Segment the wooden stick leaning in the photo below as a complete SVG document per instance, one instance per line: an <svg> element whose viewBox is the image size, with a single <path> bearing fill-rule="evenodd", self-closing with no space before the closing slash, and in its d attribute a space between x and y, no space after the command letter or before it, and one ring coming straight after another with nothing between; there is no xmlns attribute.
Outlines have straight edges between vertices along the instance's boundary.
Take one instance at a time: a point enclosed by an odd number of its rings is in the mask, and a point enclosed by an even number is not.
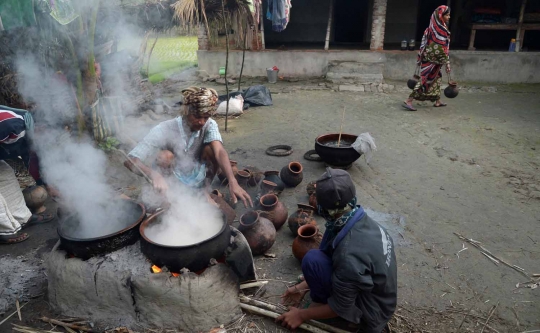
<svg viewBox="0 0 540 333"><path fill-rule="evenodd" d="M266 310L277 313L279 315L284 313L288 311L287 307L281 305L277 305L264 301L255 299L245 296L240 296L240 300L241 304L245 304L249 305ZM306 324L311 325L320 329L333 333L347 333L347 331L342 330L320 322L312 320L306 322Z"/></svg>
<svg viewBox="0 0 540 333"><path fill-rule="evenodd" d="M339 135L338 140L337 147L341 146L340 145L340 142L342 134L342 131L344 119L346 107L344 105L343 111L341 123Z"/></svg>
<svg viewBox="0 0 540 333"><path fill-rule="evenodd" d="M40 318L41 321L49 323L55 325L61 326L65 328L69 328L81 331L88 332L92 332L92 328L84 327L68 323L65 323L61 321L53 319L44 316Z"/></svg>
<svg viewBox="0 0 540 333"><path fill-rule="evenodd" d="M129 156L122 150L112 147L112 149L119 152L123 154L126 159L133 165L136 167L136 168L148 182L152 185L153 185L153 181L151 179L137 164L133 162Z"/></svg>
<svg viewBox="0 0 540 333"><path fill-rule="evenodd" d="M11 314L5 318L0 322L0 326L1 325L7 321L7 320L13 316L13 315L18 314L18 313L20 310L21 309L29 303L28 301L27 303L26 303L21 306L20 305L19 311L15 311Z"/></svg>

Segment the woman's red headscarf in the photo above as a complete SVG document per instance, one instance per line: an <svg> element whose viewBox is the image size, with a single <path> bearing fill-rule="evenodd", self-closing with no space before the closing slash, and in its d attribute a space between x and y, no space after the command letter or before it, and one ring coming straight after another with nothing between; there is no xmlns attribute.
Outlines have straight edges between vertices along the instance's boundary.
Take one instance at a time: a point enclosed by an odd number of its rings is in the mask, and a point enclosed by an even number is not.
<svg viewBox="0 0 540 333"><path fill-rule="evenodd" d="M450 12L450 7L442 5L437 8L432 15L430 21L429 27L425 31L422 40L419 56L419 60L426 47L432 43L440 44L443 48L444 52L448 55L449 51L450 37L450 32L443 18L444 15Z"/></svg>

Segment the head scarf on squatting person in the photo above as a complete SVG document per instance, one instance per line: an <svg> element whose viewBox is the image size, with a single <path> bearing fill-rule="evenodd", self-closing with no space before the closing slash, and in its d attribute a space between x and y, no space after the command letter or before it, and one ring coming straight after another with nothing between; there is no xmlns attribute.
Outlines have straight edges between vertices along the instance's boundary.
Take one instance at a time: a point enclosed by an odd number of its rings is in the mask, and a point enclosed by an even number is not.
<svg viewBox="0 0 540 333"><path fill-rule="evenodd" d="M448 55L449 51L450 37L450 32L445 22L444 21L443 16L450 13L450 7L442 5L438 7L434 12L431 17L429 27L425 30L419 52L418 57L418 63L422 62L421 61L422 55L425 51L426 47L433 43L441 45L446 55Z"/></svg>
<svg viewBox="0 0 540 333"><path fill-rule="evenodd" d="M348 221L352 217L355 215L360 206L357 206L357 197L355 196L346 206L342 208L332 209L327 209L323 208L319 203L317 206L318 214L322 217L327 221L325 225L326 229L333 234L337 234Z"/></svg>
<svg viewBox="0 0 540 333"><path fill-rule="evenodd" d="M191 87L181 90L184 98L183 104L187 106L187 113L199 115L205 114L207 113L211 115L216 111L216 104L218 100L218 94L214 89L201 87Z"/></svg>

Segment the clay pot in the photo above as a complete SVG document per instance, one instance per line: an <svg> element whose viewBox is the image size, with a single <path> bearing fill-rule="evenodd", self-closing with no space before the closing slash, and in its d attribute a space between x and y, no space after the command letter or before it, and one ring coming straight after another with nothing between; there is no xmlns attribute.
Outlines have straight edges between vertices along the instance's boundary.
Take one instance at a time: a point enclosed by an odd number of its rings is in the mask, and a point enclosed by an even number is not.
<svg viewBox="0 0 540 333"><path fill-rule="evenodd" d="M319 233L318 226L309 224L301 226L298 230L298 235L293 242L292 246L292 250L293 254L297 259L301 261L308 251L314 249L318 249L320 245L323 236Z"/></svg>
<svg viewBox="0 0 540 333"><path fill-rule="evenodd" d="M290 215L288 219L288 226L295 238L298 234L298 230L301 226L306 225L317 225L317 223L313 216L315 212L315 207L305 204L297 204L298 207L297 211Z"/></svg>
<svg viewBox="0 0 540 333"><path fill-rule="evenodd" d="M413 90L420 79L420 76L416 75L414 75L413 78L412 78L407 81L407 85L409 89Z"/></svg>
<svg viewBox="0 0 540 333"><path fill-rule="evenodd" d="M24 199L28 208L34 213L40 213L46 210L44 204L48 197L48 194L45 188L41 186L31 186L26 188L22 191L23 193Z"/></svg>
<svg viewBox="0 0 540 333"><path fill-rule="evenodd" d="M282 226L287 220L288 215L288 211L284 204L281 202L275 194L266 194L261 197L259 202L262 210L261 215L269 219L273 224L276 230L279 230Z"/></svg>
<svg viewBox="0 0 540 333"><path fill-rule="evenodd" d="M309 201L309 205L315 208L315 212L317 212L317 206L318 206L316 194L314 193L310 195L309 198L308 203Z"/></svg>
<svg viewBox="0 0 540 333"><path fill-rule="evenodd" d="M459 93L459 89L456 82L452 81L450 81L448 87L447 86L444 90L444 95L448 98L453 98L457 97Z"/></svg>
<svg viewBox="0 0 540 333"><path fill-rule="evenodd" d="M303 166L298 162L290 162L287 166L283 167L280 173L280 178L287 186L291 187L295 187L301 183L303 179Z"/></svg>
<svg viewBox="0 0 540 333"><path fill-rule="evenodd" d="M215 189L211 191L211 193L219 197L223 198L223 199L232 209L236 209L236 203L234 203L229 195L221 193L219 190Z"/></svg>
<svg viewBox="0 0 540 333"><path fill-rule="evenodd" d="M270 194L275 194L277 184L267 180L263 180L261 184L261 195Z"/></svg>
<svg viewBox="0 0 540 333"><path fill-rule="evenodd" d="M310 181L306 187L306 191L308 195L309 196L310 196L316 192L316 182L314 181L311 182Z"/></svg>
<svg viewBox="0 0 540 333"><path fill-rule="evenodd" d="M251 249L253 255L263 254L272 247L275 241L276 234L276 230L271 221L263 217L261 217L257 211L249 211L241 216L240 221L239 230L245 237Z"/></svg>
<svg viewBox="0 0 540 333"><path fill-rule="evenodd" d="M218 178L223 185L227 184L228 182L224 173L220 169L217 174ZM237 162L232 160L230 160L230 163L233 174L236 177L238 171Z"/></svg>
<svg viewBox="0 0 540 333"><path fill-rule="evenodd" d="M223 196L219 196L213 193L210 193L210 196L219 207L220 211L225 215L227 223L230 225L233 223L236 217L236 213L234 209L226 202Z"/></svg>
<svg viewBox="0 0 540 333"><path fill-rule="evenodd" d="M284 190L285 186L284 182L283 182L279 176L279 171L277 171L271 170L273 171L268 171L264 172L265 180L267 180L276 184L275 194L278 195Z"/></svg>
<svg viewBox="0 0 540 333"><path fill-rule="evenodd" d="M251 173L251 176L248 182L248 185L252 187L256 187L260 182L263 177L263 172L259 169L256 167L252 166L248 166L243 170L248 171Z"/></svg>
<svg viewBox="0 0 540 333"><path fill-rule="evenodd" d="M239 185L243 188L247 188L249 179L250 179L251 175L252 174L248 171L244 170L239 170L236 175L236 179L237 179Z"/></svg>

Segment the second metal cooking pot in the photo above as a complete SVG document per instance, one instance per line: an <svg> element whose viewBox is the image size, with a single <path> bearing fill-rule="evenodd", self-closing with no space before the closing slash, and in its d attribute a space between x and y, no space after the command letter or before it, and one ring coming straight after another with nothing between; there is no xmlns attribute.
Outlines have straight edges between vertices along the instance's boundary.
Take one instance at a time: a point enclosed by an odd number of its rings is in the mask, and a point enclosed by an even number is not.
<svg viewBox="0 0 540 333"><path fill-rule="evenodd" d="M187 268L191 271L198 271L208 267L211 258L218 259L223 257L225 251L230 243L231 231L227 223L225 216L223 216L223 224L221 230L215 235L201 242L186 246L172 246L155 243L145 236L145 229L154 223L159 223L159 219L163 212L163 210L147 218L140 226L141 242L141 251L152 263L160 267L165 266L171 271L178 272L183 268Z"/></svg>

